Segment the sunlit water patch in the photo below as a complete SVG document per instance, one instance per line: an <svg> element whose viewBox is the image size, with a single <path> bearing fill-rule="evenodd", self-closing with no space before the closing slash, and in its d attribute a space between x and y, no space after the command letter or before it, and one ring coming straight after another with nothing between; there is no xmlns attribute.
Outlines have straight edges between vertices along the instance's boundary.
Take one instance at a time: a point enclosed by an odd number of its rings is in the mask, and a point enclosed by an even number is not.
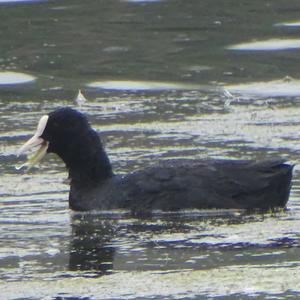
<svg viewBox="0 0 300 300"><path fill-rule="evenodd" d="M0 0L0 5L3 4L8 4L23 3L30 3L41 2L45 2L49 0Z"/></svg>
<svg viewBox="0 0 300 300"><path fill-rule="evenodd" d="M299 267L290 267L291 276L287 276L285 265L271 266L263 270L259 264L245 269L238 266L226 267L221 267L214 270L204 270L194 271L184 270L181 272L166 273L162 272L130 272L115 274L101 278L95 279L83 279L79 278L71 280L67 279L63 279L52 281L13 283L7 284L1 287L2 291L2 295L6 295L10 299L23 298L25 294L30 299L34 299L37 294L43 299L54 298L60 299L62 296L71 299L79 297L81 299L171 299L194 299L216 297L227 297L224 299L252 299L250 298L269 299L268 294L274 295L279 294L277 299L286 299L280 297L280 294L290 295L290 299L296 299L299 291Z"/></svg>
<svg viewBox="0 0 300 300"><path fill-rule="evenodd" d="M9 248L15 246L8 226L3 237L7 246L2 250L2 269L8 282L1 285L2 294L9 299L11 294L15 297L33 297L33 293L46 297L53 297L63 293L64 295L97 298L101 295L101 299L144 297L153 298L159 296L194 297L198 295L208 296L259 293L263 292L274 293L281 293L288 289L299 289L299 269L298 238L296 234L298 221L292 213L280 213L274 216L264 216L220 215L211 215L200 217L185 215L186 219L174 216L164 219L161 215L158 219L148 220L122 219L108 220L96 215L85 214L74 216L71 222L71 233L63 217L56 219L60 229L53 234L54 223L45 219L38 213L35 218L38 233L33 230L30 220L13 230L15 234L20 235L18 242L17 263L13 264L14 257ZM287 270L294 271L292 278L283 275ZM47 279L46 287L43 279ZM19 283L20 278L24 279Z"/></svg>
<svg viewBox="0 0 300 300"><path fill-rule="evenodd" d="M5 72L0 72L0 85L9 85L20 84L29 83L34 81L37 79L33 76L28 74L22 73L13 72L7 71L3 71Z"/></svg>
<svg viewBox="0 0 300 300"><path fill-rule="evenodd" d="M262 81L255 82L245 83L233 85L229 85L225 86L225 89L234 94L255 96L256 97L265 97L263 98L272 97L292 97L300 95L300 80L287 77L283 79L279 80L274 80L266 82L260 82Z"/></svg>
<svg viewBox="0 0 300 300"><path fill-rule="evenodd" d="M87 85L88 87L95 88L111 90L130 90L137 91L152 90L156 91L169 90L189 90L198 89L201 87L200 86L193 84L174 83L149 81L95 81L97 82L92 82Z"/></svg>
<svg viewBox="0 0 300 300"><path fill-rule="evenodd" d="M293 22L288 22L274 24L277 26L290 27L299 27L300 25L300 21L295 21Z"/></svg>
<svg viewBox="0 0 300 300"><path fill-rule="evenodd" d="M115 138L114 142L118 147L118 152L123 151L128 152L125 157L134 159L133 152L147 155L147 149L151 148L159 156L163 153L167 154L170 151L177 152L179 156L181 151L194 149L194 156L204 156L224 155L228 149L235 147L248 148L250 153L250 149L267 148L274 151L282 148L299 149L299 110L295 108L276 109L271 106L267 109L263 107L252 107L232 105L230 114L220 114L217 112L206 115L205 118L196 115L186 116L184 120L173 121L171 122L160 120L153 122L138 120L140 122L108 124L104 127L93 126L110 137ZM120 147L125 138L130 144L133 149L126 147ZM168 135L172 135L172 138L167 138ZM122 133L116 136L116 132ZM181 148L184 142L185 147Z"/></svg>
<svg viewBox="0 0 300 300"><path fill-rule="evenodd" d="M295 49L299 49L300 47L300 39L268 39L270 40L256 41L255 41L243 43L227 46L226 49L230 50L251 51L275 51L282 50Z"/></svg>

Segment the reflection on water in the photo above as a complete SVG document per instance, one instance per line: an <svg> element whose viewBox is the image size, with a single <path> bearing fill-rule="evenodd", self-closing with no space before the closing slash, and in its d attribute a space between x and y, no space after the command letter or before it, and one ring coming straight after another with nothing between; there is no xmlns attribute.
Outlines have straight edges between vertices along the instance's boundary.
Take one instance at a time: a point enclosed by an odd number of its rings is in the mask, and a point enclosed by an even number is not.
<svg viewBox="0 0 300 300"><path fill-rule="evenodd" d="M234 85L230 85L226 86L226 90L232 93L241 94L244 96L249 96L261 98L262 97L266 98L269 97L293 97L300 96L300 81L289 77L287 77L282 80L275 80L267 82L256 82L246 83Z"/></svg>
<svg viewBox="0 0 300 300"><path fill-rule="evenodd" d="M28 2L39 1L37 0L0 0L0 3L6 3L9 4L7 3L22 2Z"/></svg>
<svg viewBox="0 0 300 300"><path fill-rule="evenodd" d="M227 49L232 50L254 51L274 51L292 49L299 49L300 47L300 39L268 39L270 40L261 41L257 41L239 44L228 46Z"/></svg>
<svg viewBox="0 0 300 300"><path fill-rule="evenodd" d="M207 158L260 159L273 156L281 156L297 163L299 159L299 60L297 32L297 22L300 3L284 1L241 1L239 6L223 0L216 7L212 1L87 1L54 1L26 4L10 2L1 4L0 21L4 28L1 32L0 63L0 173L0 283L1 297L5 299L138 299L201 298L243 299L298 298L300 293L299 238L300 205L299 198L299 167L296 166L292 191L287 211L247 215L240 211L192 211L179 214L157 214L151 219L129 219L125 212L78 214L68 211L68 189L65 168L57 157L49 155L38 168L34 168L28 173L17 172L14 167L24 158L16 158L16 149L32 135L41 116L61 106L75 106L75 97L80 88L86 99L77 97L78 109L87 115L92 125L101 135L116 172L125 173L159 159L188 157ZM234 50L225 49L229 45L236 45ZM237 49L265 51L233 51Z"/></svg>
<svg viewBox="0 0 300 300"><path fill-rule="evenodd" d="M72 271L87 271L86 276L91 276L92 271L97 276L107 274L108 272L113 270L113 265L115 249L109 243L117 231L117 225L114 225L115 221L103 218L99 218L95 215L83 214L85 215L75 215L72 219L72 234L70 247L69 270Z"/></svg>
<svg viewBox="0 0 300 300"><path fill-rule="evenodd" d="M298 27L300 26L300 22L298 21L294 21L296 22L292 22L280 23L276 24L276 26L280 26L293 27Z"/></svg>
<svg viewBox="0 0 300 300"><path fill-rule="evenodd" d="M14 72L8 71L3 71L5 72L0 72L0 85L5 85L20 84L27 83L31 82L35 80L35 77L27 74Z"/></svg>
<svg viewBox="0 0 300 300"><path fill-rule="evenodd" d="M158 82L150 81L148 82L146 81L100 81L98 82L93 82L88 84L88 87L105 89L112 90L132 90L136 91L151 90L158 90L156 91L165 90L196 90L200 88L196 85L191 84L173 83Z"/></svg>

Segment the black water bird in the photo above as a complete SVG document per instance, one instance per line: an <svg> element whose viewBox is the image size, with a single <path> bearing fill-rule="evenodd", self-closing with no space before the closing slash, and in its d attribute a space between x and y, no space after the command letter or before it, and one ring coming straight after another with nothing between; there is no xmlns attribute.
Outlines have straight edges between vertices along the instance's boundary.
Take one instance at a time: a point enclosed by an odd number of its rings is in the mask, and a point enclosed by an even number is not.
<svg viewBox="0 0 300 300"><path fill-rule="evenodd" d="M70 108L60 108L41 118L36 132L33 137L20 148L19 155L36 146L40 146L36 154L31 160L31 164L38 162L47 152L55 153L64 161L69 173L70 182L69 205L71 209L79 211L123 209L128 210L133 214L138 215L148 214L154 210L171 211L186 209L207 209L211 208L232 209L266 209L286 206L290 192L293 166L281 159L277 159L261 161L245 160L203 159L172 159L159 161L155 164L137 170L125 175L114 174L111 164L98 135L91 127L87 119L82 113Z"/></svg>

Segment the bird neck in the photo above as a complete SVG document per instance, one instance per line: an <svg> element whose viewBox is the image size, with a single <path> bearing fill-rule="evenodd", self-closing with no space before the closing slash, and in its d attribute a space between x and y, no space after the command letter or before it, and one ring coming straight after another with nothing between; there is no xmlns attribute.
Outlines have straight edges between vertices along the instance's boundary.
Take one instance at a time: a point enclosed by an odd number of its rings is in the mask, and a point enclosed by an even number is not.
<svg viewBox="0 0 300 300"><path fill-rule="evenodd" d="M97 133L91 129L87 134L74 138L72 143L71 141L68 146L69 150L63 154L58 154L64 161L69 172L69 177L71 180L71 184L80 187L87 187L96 186L113 176L112 168L108 157L103 147L100 139Z"/></svg>

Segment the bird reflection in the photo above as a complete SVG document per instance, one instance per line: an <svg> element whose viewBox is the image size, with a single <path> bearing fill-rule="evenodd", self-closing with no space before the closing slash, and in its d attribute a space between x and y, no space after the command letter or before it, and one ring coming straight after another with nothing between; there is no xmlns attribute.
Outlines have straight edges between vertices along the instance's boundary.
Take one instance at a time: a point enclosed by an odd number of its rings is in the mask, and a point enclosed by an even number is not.
<svg viewBox="0 0 300 300"><path fill-rule="evenodd" d="M104 219L99 216L91 214L80 214L72 216L72 240L70 250L69 267L70 271L91 271L90 277L97 277L110 273L113 268L113 260L115 251L114 247L110 246L109 243L116 231L116 227L114 224L115 220L110 220Z"/></svg>

